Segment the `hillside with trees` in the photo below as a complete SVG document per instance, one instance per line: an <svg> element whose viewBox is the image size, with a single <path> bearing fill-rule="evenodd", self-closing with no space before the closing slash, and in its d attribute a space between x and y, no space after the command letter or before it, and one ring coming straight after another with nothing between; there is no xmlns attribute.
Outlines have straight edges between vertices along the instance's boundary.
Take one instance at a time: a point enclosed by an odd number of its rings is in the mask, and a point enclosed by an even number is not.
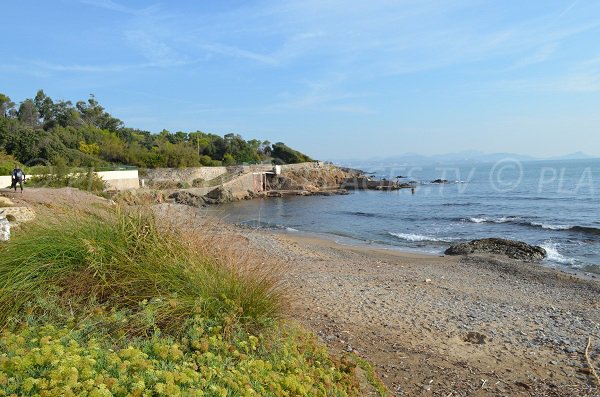
<svg viewBox="0 0 600 397"><path fill-rule="evenodd" d="M0 93L0 154L5 160L13 159L23 164L33 165L42 164L65 164L70 166L99 168L120 164L145 168L211 166L269 162L280 163L294 163L312 161L309 157L280 142L274 144L256 139L246 140L237 134L218 135L201 131L189 132L171 132L164 130L157 134L125 126L122 121L108 113L91 94L87 101L81 100L74 104L70 101L53 100L40 89L34 98L25 100L17 105L7 95Z"/></svg>

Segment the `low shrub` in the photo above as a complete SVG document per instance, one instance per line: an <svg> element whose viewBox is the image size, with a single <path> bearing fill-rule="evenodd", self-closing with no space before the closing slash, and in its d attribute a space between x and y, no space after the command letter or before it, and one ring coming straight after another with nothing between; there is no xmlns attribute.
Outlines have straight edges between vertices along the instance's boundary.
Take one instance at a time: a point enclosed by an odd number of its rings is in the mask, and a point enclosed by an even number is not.
<svg viewBox="0 0 600 397"><path fill-rule="evenodd" d="M278 335L277 343L273 344L273 336L243 334L232 340L225 339L218 327L204 327L201 322L190 329L187 345L173 339L156 336L145 340L139 339L116 345L109 343L107 339L90 337L76 329L58 328L49 325L23 328L16 332L4 332L0 338L0 395L93 396L154 396L342 396L357 395L358 389L354 374L354 364L333 361L325 349L305 333L292 328L285 329L285 335Z"/></svg>
<svg viewBox="0 0 600 397"><path fill-rule="evenodd" d="M165 190L176 189L181 188L182 184L181 182L172 180L150 180L145 184L150 188L160 190Z"/></svg>
<svg viewBox="0 0 600 397"><path fill-rule="evenodd" d="M71 187L94 193L99 193L105 191L107 187L106 182L95 173L93 171L89 170L90 171L71 174L54 174L36 175L32 177L27 181L27 185L33 187L49 187L54 188L67 187Z"/></svg>

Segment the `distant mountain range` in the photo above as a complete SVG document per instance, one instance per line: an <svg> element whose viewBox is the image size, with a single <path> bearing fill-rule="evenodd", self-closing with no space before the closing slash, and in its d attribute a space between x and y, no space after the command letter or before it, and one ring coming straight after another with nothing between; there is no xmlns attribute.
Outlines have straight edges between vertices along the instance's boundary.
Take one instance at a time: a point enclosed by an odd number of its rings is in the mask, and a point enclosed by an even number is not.
<svg viewBox="0 0 600 397"><path fill-rule="evenodd" d="M436 155L422 155L415 153L406 153L395 156L364 159L337 159L331 160L336 164L354 167L363 167L383 165L390 166L424 165L441 164L482 163L496 162L505 159L513 159L519 161L561 160L574 160L589 159L596 158L580 151L566 155L542 158L532 156L509 153L485 153L480 151L471 150L460 152Z"/></svg>

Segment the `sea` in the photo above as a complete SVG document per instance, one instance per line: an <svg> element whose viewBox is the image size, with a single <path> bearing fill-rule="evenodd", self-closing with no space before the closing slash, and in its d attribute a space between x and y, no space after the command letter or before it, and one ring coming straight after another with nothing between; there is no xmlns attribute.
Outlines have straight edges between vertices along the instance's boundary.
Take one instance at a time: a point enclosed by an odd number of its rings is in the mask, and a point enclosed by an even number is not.
<svg viewBox="0 0 600 397"><path fill-rule="evenodd" d="M496 237L518 240L543 247L547 250L546 266L595 273L600 273L600 159L582 160L528 161L506 158L493 163L434 164L426 166L394 165L379 165L360 168L374 177L413 183L416 188L391 191L352 191L347 195L272 198L237 202L221 206L215 211L227 222L291 233L306 233L331 238L343 244L360 245L364 244L405 251L441 254L452 244L487 237ZM431 183L437 179L447 180L447 183Z"/></svg>

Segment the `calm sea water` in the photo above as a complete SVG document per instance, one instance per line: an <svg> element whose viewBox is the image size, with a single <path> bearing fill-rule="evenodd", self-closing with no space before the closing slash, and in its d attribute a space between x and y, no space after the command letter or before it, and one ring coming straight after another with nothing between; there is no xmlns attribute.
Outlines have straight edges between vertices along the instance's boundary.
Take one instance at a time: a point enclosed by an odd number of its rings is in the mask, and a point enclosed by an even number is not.
<svg viewBox="0 0 600 397"><path fill-rule="evenodd" d="M586 160L520 162L507 159L494 164L440 165L417 167L378 167L364 170L381 177L392 178L403 176L417 184L414 194L408 189L390 192L368 191L356 191L346 196L277 198L233 203L220 207L218 213L230 222L282 230L326 234L346 243L375 244L407 250L441 254L452 243L487 237L499 237L519 240L544 247L548 253L547 265L575 268L600 273L600 159ZM438 178L449 180L449 184L433 184L429 182Z"/></svg>

